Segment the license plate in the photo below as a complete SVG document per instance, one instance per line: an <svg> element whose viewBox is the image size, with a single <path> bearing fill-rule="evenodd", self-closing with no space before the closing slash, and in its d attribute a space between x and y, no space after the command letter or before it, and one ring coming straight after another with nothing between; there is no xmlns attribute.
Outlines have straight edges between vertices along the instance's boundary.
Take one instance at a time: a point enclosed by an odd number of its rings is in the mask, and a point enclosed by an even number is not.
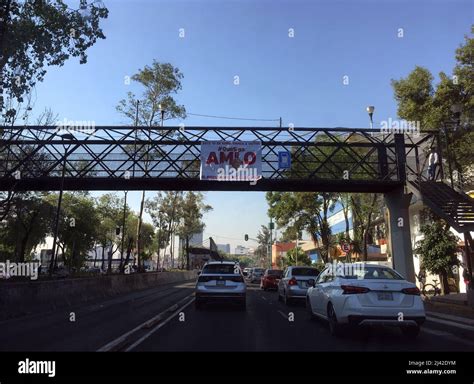
<svg viewBox="0 0 474 384"><path fill-rule="evenodd" d="M225 280L217 280L216 283L217 286L225 286Z"/></svg>
<svg viewBox="0 0 474 384"><path fill-rule="evenodd" d="M389 301L393 300L393 296L391 292L378 292L377 294L379 302L380 301Z"/></svg>

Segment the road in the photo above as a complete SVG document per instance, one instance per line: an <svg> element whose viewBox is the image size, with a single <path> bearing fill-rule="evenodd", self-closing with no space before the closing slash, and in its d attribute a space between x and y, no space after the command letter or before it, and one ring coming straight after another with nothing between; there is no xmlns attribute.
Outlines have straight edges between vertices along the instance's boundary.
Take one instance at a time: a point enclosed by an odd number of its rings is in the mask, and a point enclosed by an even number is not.
<svg viewBox="0 0 474 384"><path fill-rule="evenodd" d="M65 309L0 322L0 351L96 351L118 340L125 334L150 320L179 302L192 303L182 310L175 306L176 311L167 313L158 323L140 329L139 335L128 343L127 348L133 351L451 351L474 351L474 341L447 329L442 325L427 321L417 339L413 341L405 338L395 329L377 329L372 331L367 338L356 332L349 333L339 338L331 337L327 326L323 321L309 319L303 304L287 306L277 300L277 292L264 292L256 285L248 285L246 312L230 305L211 305L196 311L192 302L194 282L170 284L150 289ZM71 321L73 312L75 319Z"/></svg>
<svg viewBox="0 0 474 384"><path fill-rule="evenodd" d="M212 305L199 310L190 305L167 324L151 335L133 350L138 351L442 351L455 350L459 351L474 350L474 343L441 329L428 321L415 341L404 338L396 328L373 329L366 338L360 333L347 334L340 338L332 337L325 322L309 318L303 303L287 306L278 300L276 292L264 292L256 285L250 285L247 291L247 310L243 311L229 305Z"/></svg>

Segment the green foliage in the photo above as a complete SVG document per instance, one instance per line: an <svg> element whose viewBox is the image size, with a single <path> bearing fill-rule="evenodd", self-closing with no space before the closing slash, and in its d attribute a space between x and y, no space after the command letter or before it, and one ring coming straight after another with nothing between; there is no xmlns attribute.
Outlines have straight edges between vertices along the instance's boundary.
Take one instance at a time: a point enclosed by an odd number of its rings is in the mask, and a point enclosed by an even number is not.
<svg viewBox="0 0 474 384"><path fill-rule="evenodd" d="M326 263L329 257L329 249L331 242L331 232L328 220L328 215L333 211L334 205L337 199L337 194L324 192L323 193L311 192L267 192L266 197L269 207L269 216L275 218L278 227L287 227L282 237L285 239L296 239L300 232L307 231L315 244L322 242L321 255Z"/></svg>
<svg viewBox="0 0 474 384"><path fill-rule="evenodd" d="M474 114L474 38L465 35L465 41L456 51L456 63L451 76L441 72L438 84L433 84L434 76L425 68L417 66L407 77L397 80L392 80L395 98L398 104L398 117L411 121L419 121L423 130L438 130L442 133L442 137L445 147L449 144L450 153L452 154L454 166L459 173L464 175L464 179L467 183L474 184L472 168L474 161L474 154L472 150L474 143L474 132L473 128ZM459 103L462 107L462 114L458 117L454 115L450 107ZM445 127L449 137L447 141L444 133ZM470 31L474 34L474 25Z"/></svg>
<svg viewBox="0 0 474 384"><path fill-rule="evenodd" d="M100 218L93 199L85 193L64 193L62 198L61 211L59 222L58 242L59 248L58 254L62 254L65 265L78 268L82 266L87 254L93 247L100 235ZM56 194L50 194L46 198L52 206L56 206L58 197Z"/></svg>
<svg viewBox="0 0 474 384"><path fill-rule="evenodd" d="M282 259L283 265L284 267L297 265L300 266L310 266L311 264L311 260L309 256L299 247L297 249L296 247L291 250L287 252L285 256Z"/></svg>
<svg viewBox="0 0 474 384"><path fill-rule="evenodd" d="M46 236L50 233L54 207L51 203L45 200L43 194L28 192L15 195L10 203L11 209L6 216L4 224L0 224L0 259L6 260L7 259L21 262L27 259L34 248L45 240Z"/></svg>
<svg viewBox="0 0 474 384"><path fill-rule="evenodd" d="M116 108L118 112L127 117L129 121L138 125L147 126L161 126L161 110L164 110L163 120L179 118L185 118L186 114L184 106L177 104L173 97L181 88L181 80L183 76L179 69L174 67L168 63L160 63L154 60L152 66L146 66L131 78L140 84L144 89L138 105L138 121L136 121L137 113L137 97L130 91L127 95L127 99L122 99Z"/></svg>
<svg viewBox="0 0 474 384"><path fill-rule="evenodd" d="M458 238L447 228L444 222L440 220L437 220L420 228L424 238L418 242L415 251L421 258L421 263L427 271L439 275L448 274L452 267L459 264L456 255Z"/></svg>
<svg viewBox="0 0 474 384"><path fill-rule="evenodd" d="M108 17L108 11L101 2L81 0L79 9L71 9L61 0L16 1L10 0L4 0L0 6L0 14L4 18L0 30L0 90L0 111L5 122L9 122L17 112L15 108L5 108L6 102L5 98L22 102L24 95L30 93L35 84L43 80L48 66L61 66L71 57L79 57L81 65L87 62L87 49L94 45L98 39L106 39L99 25L100 20Z"/></svg>

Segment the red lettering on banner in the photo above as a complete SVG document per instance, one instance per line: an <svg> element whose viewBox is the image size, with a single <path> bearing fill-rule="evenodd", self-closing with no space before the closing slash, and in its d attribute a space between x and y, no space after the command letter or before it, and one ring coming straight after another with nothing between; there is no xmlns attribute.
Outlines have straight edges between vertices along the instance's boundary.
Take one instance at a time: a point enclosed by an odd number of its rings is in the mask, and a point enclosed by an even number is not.
<svg viewBox="0 0 474 384"><path fill-rule="evenodd" d="M212 164L212 163L219 164L217 157L215 152L210 152L208 158L206 162L207 165Z"/></svg>
<svg viewBox="0 0 474 384"><path fill-rule="evenodd" d="M244 156L244 163L248 165L251 165L255 163L257 158L256 153L254 152L246 152Z"/></svg>

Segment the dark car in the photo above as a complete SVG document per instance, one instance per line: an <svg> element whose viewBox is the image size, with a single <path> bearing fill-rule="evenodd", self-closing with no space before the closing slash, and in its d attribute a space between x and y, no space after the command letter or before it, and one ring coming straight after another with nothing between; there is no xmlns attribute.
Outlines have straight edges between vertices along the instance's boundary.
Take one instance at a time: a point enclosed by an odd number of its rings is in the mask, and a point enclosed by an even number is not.
<svg viewBox="0 0 474 384"><path fill-rule="evenodd" d="M264 290L273 289L277 290L278 286L278 283L282 277L283 273L283 271L282 270L272 269L267 269L261 279L260 287Z"/></svg>

